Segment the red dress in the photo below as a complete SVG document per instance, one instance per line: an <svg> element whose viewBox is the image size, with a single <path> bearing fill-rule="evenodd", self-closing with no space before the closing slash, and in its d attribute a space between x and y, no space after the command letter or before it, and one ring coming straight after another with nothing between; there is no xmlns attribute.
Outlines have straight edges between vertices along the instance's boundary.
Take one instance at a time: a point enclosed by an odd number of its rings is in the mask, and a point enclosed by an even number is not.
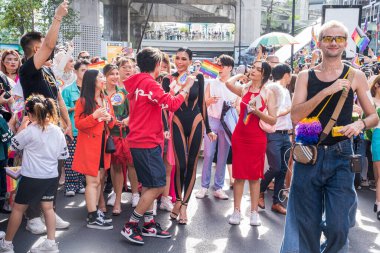
<svg viewBox="0 0 380 253"><path fill-rule="evenodd" d="M264 177L264 166L267 140L266 133L259 127L259 117L253 114L247 115L247 105L251 99L251 95L256 96L260 94L258 93L247 92L247 94L242 98L242 102L240 104L240 114L238 122L232 136L232 152L233 156L232 167L232 175L234 179L257 180ZM262 103L262 107L258 110L263 111L266 107L264 100L261 97Z"/></svg>

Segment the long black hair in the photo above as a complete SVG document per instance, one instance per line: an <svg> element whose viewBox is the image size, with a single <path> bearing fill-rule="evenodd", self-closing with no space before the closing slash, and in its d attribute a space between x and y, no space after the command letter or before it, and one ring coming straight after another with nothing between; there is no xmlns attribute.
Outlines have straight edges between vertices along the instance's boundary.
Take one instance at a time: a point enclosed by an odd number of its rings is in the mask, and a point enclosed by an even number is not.
<svg viewBox="0 0 380 253"><path fill-rule="evenodd" d="M180 47L176 52L176 53L183 52L187 53L190 61L191 59L192 61L193 54L192 50L191 50L188 48Z"/></svg>
<svg viewBox="0 0 380 253"><path fill-rule="evenodd" d="M80 96L85 104L83 113L86 115L89 115L93 113L96 107L95 96L96 83L99 72L98 70L87 70L84 75L83 78L81 91Z"/></svg>

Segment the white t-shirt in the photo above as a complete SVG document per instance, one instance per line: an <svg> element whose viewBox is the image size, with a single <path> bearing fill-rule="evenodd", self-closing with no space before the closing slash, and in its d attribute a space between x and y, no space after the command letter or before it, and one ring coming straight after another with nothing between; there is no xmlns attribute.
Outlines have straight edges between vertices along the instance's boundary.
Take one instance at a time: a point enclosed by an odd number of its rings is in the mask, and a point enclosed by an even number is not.
<svg viewBox="0 0 380 253"><path fill-rule="evenodd" d="M276 130L288 130L292 129L292 123L290 113L289 113L284 116L278 117L277 119L276 126ZM279 113L281 113L287 110L291 107L291 99L289 90L281 86L283 94L283 99L279 109Z"/></svg>
<svg viewBox="0 0 380 253"><path fill-rule="evenodd" d="M207 109L208 115L214 118L220 119L223 107L223 103L224 101L235 102L238 96L233 93L226 87L225 83L221 82L220 79L208 79L206 83L211 86L210 87L210 96L213 97L215 96L219 98L218 102L214 104L211 104Z"/></svg>
<svg viewBox="0 0 380 253"><path fill-rule="evenodd" d="M11 145L11 149L18 151L23 150L21 175L32 178L48 179L58 177L58 159L63 159L68 158L68 151L66 141L64 135L59 127L53 124L49 124L44 131L37 124L33 123L12 138Z"/></svg>

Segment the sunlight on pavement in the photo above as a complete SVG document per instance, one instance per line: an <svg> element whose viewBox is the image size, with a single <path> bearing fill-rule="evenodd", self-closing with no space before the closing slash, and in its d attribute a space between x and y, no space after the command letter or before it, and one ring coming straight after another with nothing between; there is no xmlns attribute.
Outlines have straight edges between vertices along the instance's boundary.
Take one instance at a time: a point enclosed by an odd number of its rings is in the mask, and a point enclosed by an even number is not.
<svg viewBox="0 0 380 253"><path fill-rule="evenodd" d="M357 210L356 219L357 224L360 229L376 234L377 234L376 238L372 247L374 247L374 245L380 246L380 231L378 227L378 223L377 221L364 216L362 214L360 210ZM370 252L373 253L380 253L380 250L372 249L370 249ZM372 223L373 226L363 224L366 223Z"/></svg>
<svg viewBox="0 0 380 253"><path fill-rule="evenodd" d="M40 244L47 238L45 234L44 236L40 236L38 240L30 247L32 248L38 246ZM55 233L56 239L60 237L65 231L56 231Z"/></svg>

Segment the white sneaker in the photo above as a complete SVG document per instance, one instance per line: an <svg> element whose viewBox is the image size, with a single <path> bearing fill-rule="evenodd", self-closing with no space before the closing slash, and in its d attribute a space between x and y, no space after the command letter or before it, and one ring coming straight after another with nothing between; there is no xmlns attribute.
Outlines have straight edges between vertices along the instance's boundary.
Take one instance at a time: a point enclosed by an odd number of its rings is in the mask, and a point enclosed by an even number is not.
<svg viewBox="0 0 380 253"><path fill-rule="evenodd" d="M222 200L228 200L229 198L227 194L221 189L216 190L218 191L214 191L214 197L218 198Z"/></svg>
<svg viewBox="0 0 380 253"><path fill-rule="evenodd" d="M234 211L230 217L229 220L229 224L234 225L239 225L241 220L241 214L239 210L235 209L234 210Z"/></svg>
<svg viewBox="0 0 380 253"><path fill-rule="evenodd" d="M37 234L37 235L46 233L47 231L46 227L44 223L41 218L42 217L35 217L37 218L29 219L27 221L26 230L30 231L33 234Z"/></svg>
<svg viewBox="0 0 380 253"><path fill-rule="evenodd" d="M369 187L370 185L368 179L363 180L362 178L360 185L363 187Z"/></svg>
<svg viewBox="0 0 380 253"><path fill-rule="evenodd" d="M65 229L69 227L70 225L70 223L66 221L65 221L60 217L56 214L56 228L59 229Z"/></svg>
<svg viewBox="0 0 380 253"><path fill-rule="evenodd" d="M73 191L66 191L65 196L70 197L71 197L75 196L75 192Z"/></svg>
<svg viewBox="0 0 380 253"><path fill-rule="evenodd" d="M161 203L159 208L166 211L171 212L174 206L173 205L170 198L168 197L166 197L162 196L161 199Z"/></svg>
<svg viewBox="0 0 380 253"><path fill-rule="evenodd" d="M78 192L80 194L85 194L85 188L80 188Z"/></svg>
<svg viewBox="0 0 380 253"><path fill-rule="evenodd" d="M157 214L157 199L155 199L153 203L153 216L156 216Z"/></svg>
<svg viewBox="0 0 380 253"><path fill-rule="evenodd" d="M195 197L201 199L203 199L207 194L208 196L208 190L207 188L203 188L203 187L196 193Z"/></svg>
<svg viewBox="0 0 380 253"><path fill-rule="evenodd" d="M10 244L5 244L4 239L1 239L0 244L0 252L3 253L14 253L14 247L12 243Z"/></svg>
<svg viewBox="0 0 380 253"><path fill-rule="evenodd" d="M59 251L58 247L58 243L54 242L54 243L49 242L46 238L46 240L42 242L42 243L35 247L30 250L31 253L38 253L45 252L54 253L58 253Z"/></svg>
<svg viewBox="0 0 380 253"><path fill-rule="evenodd" d="M56 214L55 213L56 217L56 229L65 229L69 227L70 225L70 223L66 221L65 221L60 217ZM42 222L45 224L45 219L43 214L41 217Z"/></svg>
<svg viewBox="0 0 380 253"><path fill-rule="evenodd" d="M261 220L259 215L257 211L253 211L251 212L250 221L250 225L253 226L260 226L261 224Z"/></svg>
<svg viewBox="0 0 380 253"><path fill-rule="evenodd" d="M109 206L114 206L116 198L116 193L114 192L113 192L109 195L108 199L107 204Z"/></svg>
<svg viewBox="0 0 380 253"><path fill-rule="evenodd" d="M139 193L136 193L132 194L132 207L135 208L137 206L140 199L140 197Z"/></svg>
<svg viewBox="0 0 380 253"><path fill-rule="evenodd" d="M4 231L0 231L0 239L3 239L5 236L6 235Z"/></svg>

